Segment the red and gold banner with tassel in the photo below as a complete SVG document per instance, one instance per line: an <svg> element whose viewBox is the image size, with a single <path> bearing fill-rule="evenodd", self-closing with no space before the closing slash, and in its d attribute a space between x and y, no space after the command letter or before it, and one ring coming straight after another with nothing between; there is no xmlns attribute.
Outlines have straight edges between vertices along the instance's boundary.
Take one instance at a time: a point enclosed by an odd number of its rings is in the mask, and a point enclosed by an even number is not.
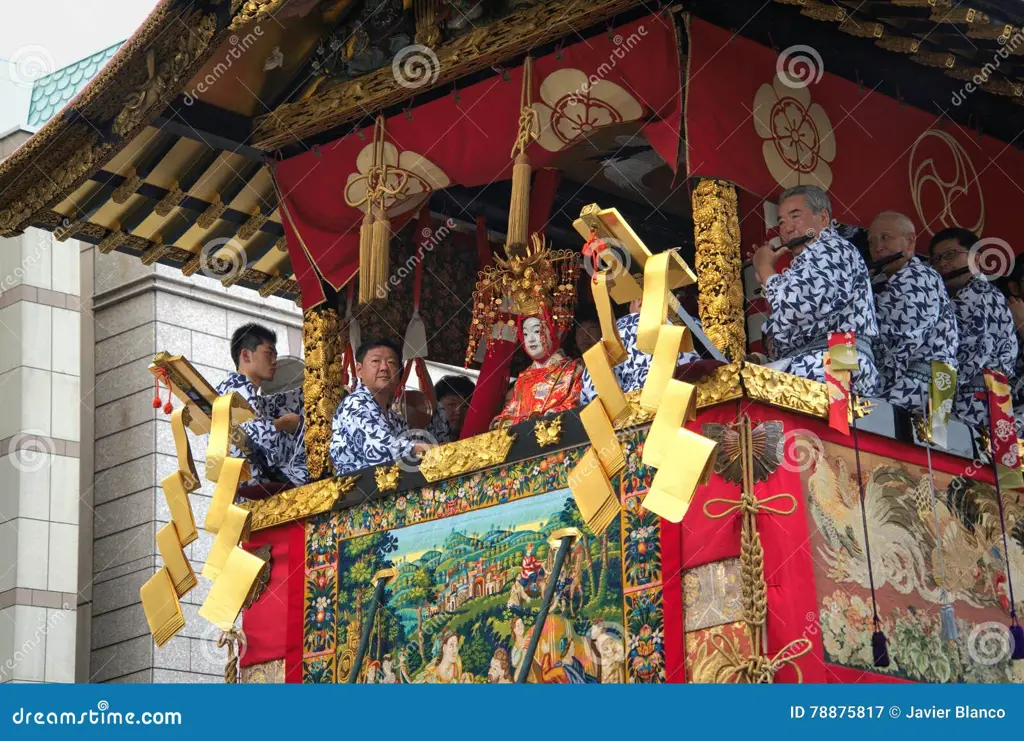
<svg viewBox="0 0 1024 741"><path fill-rule="evenodd" d="M987 391L989 411L991 420L990 432L992 453L997 467L1000 486L1013 489L1024 488L1024 481L1020 468L1020 459L1018 442L1011 400L1011 387L1005 374L995 370L983 369Z"/></svg>
<svg viewBox="0 0 1024 741"><path fill-rule="evenodd" d="M846 435L850 435L849 420L851 379L851 372L859 369L855 345L855 332L837 333L829 335L828 350L824 358L824 371L829 397L829 426Z"/></svg>

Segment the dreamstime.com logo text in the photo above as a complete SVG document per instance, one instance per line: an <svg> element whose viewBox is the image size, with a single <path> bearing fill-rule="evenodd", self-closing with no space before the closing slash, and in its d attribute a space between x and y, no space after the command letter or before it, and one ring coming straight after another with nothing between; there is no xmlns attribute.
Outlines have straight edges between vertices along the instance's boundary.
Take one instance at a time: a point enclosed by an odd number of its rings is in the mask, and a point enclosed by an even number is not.
<svg viewBox="0 0 1024 741"><path fill-rule="evenodd" d="M109 701L100 700L97 704L97 708L78 713L66 711L54 712L33 711L20 708L12 714L12 722L16 725L38 725L42 726L59 725L182 725L182 714L178 712L146 711L140 713L109 711Z"/></svg>
<svg viewBox="0 0 1024 741"><path fill-rule="evenodd" d="M979 72L973 75L972 79L959 90L954 92L951 101L954 106L959 106L966 101L967 97L988 81L993 72L999 69L1003 60L1009 57L1024 41L1024 31L1019 31L1007 39L999 38L1000 47L996 52L992 60L984 65Z"/></svg>
<svg viewBox="0 0 1024 741"><path fill-rule="evenodd" d="M386 286L377 289L377 299L384 299L390 291L398 287L404 279L414 272L418 264L422 261L424 254L432 252L451 232L455 227L455 221L449 217L444 224L436 229L424 228L421 233L422 240L418 250L412 255L390 275Z"/></svg>
<svg viewBox="0 0 1024 741"><path fill-rule="evenodd" d="M222 60L217 63L192 89L185 93L183 104L190 107L196 100L198 95L206 92L212 88L217 82L232 66L234 61L240 59L243 54L254 45L257 39L263 35L262 27L258 25L241 37L234 33L230 38L230 47L225 54Z"/></svg>
<svg viewBox="0 0 1024 741"><path fill-rule="evenodd" d="M10 274L0 277L0 295L16 286L25 278L27 269L36 265L51 248L52 238L51 234L43 233L46 235L37 240L35 247L31 253L23 258L20 265L13 270ZM65 217L64 222L69 221ZM63 227L67 225L62 222Z"/></svg>
<svg viewBox="0 0 1024 741"><path fill-rule="evenodd" d="M16 667L26 660L33 652L40 648L44 639L53 628L64 620L69 613L64 610L55 610L49 619L39 624L31 637L15 650L10 658L0 665L0 682L5 682L13 678L13 673Z"/></svg>
<svg viewBox="0 0 1024 741"><path fill-rule="evenodd" d="M641 39L647 35L647 31L644 25L640 25L635 32L624 38L621 34L617 34L612 38L615 46L607 60L599 65L595 73L590 74L585 82L575 91L568 96L568 105L580 104L582 98L586 98L594 87L608 76L617 65L617 61L621 60L640 43Z"/></svg>

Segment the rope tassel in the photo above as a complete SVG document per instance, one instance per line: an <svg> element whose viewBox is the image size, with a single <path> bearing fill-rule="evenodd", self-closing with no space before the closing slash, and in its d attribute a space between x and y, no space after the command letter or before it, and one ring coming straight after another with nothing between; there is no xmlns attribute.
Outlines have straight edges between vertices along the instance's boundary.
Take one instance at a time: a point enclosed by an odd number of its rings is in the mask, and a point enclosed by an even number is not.
<svg viewBox="0 0 1024 741"><path fill-rule="evenodd" d="M361 270L366 270L371 263L372 255L373 215L368 207L360 229L360 242L359 263ZM368 303L374 299L369 282L366 277L367 273L363 272L359 280L359 303Z"/></svg>
<svg viewBox="0 0 1024 741"><path fill-rule="evenodd" d="M517 137L512 150L514 158L506 249L506 254L511 256L513 250L524 251L528 243L531 167L526 151L529 144L539 133L539 116L532 106L532 58L527 57L524 63L521 93L520 114Z"/></svg>

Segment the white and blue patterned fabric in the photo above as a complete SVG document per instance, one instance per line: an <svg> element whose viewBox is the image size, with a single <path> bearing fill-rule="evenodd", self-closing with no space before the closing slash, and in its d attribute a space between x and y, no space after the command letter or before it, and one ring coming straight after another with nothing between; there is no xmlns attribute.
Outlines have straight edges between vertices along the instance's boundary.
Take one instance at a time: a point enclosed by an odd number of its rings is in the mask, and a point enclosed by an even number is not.
<svg viewBox="0 0 1024 741"><path fill-rule="evenodd" d="M419 442L434 442L442 443L450 441L451 435L443 410L438 407L426 429L426 435L411 431L406 420L392 409L382 409L366 386L360 383L357 388L341 402L333 418L330 456L337 475L346 474L362 469L403 459L407 462L413 460L413 446Z"/></svg>
<svg viewBox="0 0 1024 741"><path fill-rule="evenodd" d="M854 331L858 342L859 370L853 374L853 391L860 396L873 396L877 388L878 374L874 361L860 350L861 346L874 342L879 334L869 273L866 264L854 245L839 235L834 228L827 228L796 257L786 272L771 276L765 283L764 294L772 312L764 324L764 332L770 334L773 368L824 383L824 358L830 333Z"/></svg>
<svg viewBox="0 0 1024 741"><path fill-rule="evenodd" d="M627 392L641 389L646 381L651 361L651 355L643 352L637 347L637 339L640 313L630 313L617 320L617 326L627 357L623 362L613 368L613 372L623 392ZM580 401L581 405L586 405L596 398L596 391L589 372L585 369L582 378L582 387ZM698 352L679 353L677 367L700 360Z"/></svg>
<svg viewBox="0 0 1024 741"><path fill-rule="evenodd" d="M267 395L261 394L250 379L237 372L231 372L217 388L218 395L234 392L243 397L254 410L255 418L242 425L248 435L250 448L255 448L253 455L248 456L252 477L245 485L268 483L271 479L264 467L264 463L274 467L294 485L299 486L309 482L304 437L305 428L304 411L304 397L301 389ZM275 429L274 420L288 413L296 413L303 419L295 433ZM237 457L244 457L240 450L232 445L230 455Z"/></svg>
<svg viewBox="0 0 1024 741"><path fill-rule="evenodd" d="M931 361L940 361L957 368L957 352L959 341L955 312L942 279L936 271L915 256L875 291L879 336L873 347L880 378L878 397L916 413L926 413L931 375Z"/></svg>
<svg viewBox="0 0 1024 741"><path fill-rule="evenodd" d="M1019 347L1013 319L1006 299L996 286L983 278L973 276L953 297L960 338L958 354L959 370L957 389L953 410L954 415L967 424L987 429L989 422L987 399L976 397L978 393L986 393L982 372L985 368L1002 371L1013 382Z"/></svg>

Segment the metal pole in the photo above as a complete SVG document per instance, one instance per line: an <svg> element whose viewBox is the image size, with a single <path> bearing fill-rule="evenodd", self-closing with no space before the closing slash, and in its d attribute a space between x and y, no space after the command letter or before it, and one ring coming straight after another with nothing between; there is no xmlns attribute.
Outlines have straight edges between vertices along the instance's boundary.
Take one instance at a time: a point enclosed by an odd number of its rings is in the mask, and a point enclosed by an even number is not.
<svg viewBox="0 0 1024 741"><path fill-rule="evenodd" d="M573 536L567 535L561 539L554 563L545 592L542 604L533 627L529 644L526 653L520 666L516 683L525 683L539 642L544 623L548 614L558 581L565 559L574 540Z"/></svg>
<svg viewBox="0 0 1024 741"><path fill-rule="evenodd" d="M347 683L356 683L361 665L368 647L372 628L378 608L383 596L384 589L387 584L387 578L378 578L370 604L367 617L364 623L353 667L348 677Z"/></svg>

